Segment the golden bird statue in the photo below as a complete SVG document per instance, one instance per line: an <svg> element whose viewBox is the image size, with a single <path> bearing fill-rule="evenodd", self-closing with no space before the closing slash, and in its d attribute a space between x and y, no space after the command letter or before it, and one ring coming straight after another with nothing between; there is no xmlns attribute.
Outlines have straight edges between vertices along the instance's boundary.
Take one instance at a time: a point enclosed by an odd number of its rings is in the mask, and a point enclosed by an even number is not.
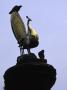
<svg viewBox="0 0 67 90"><path fill-rule="evenodd" d="M15 5L9 13L10 15L11 13L11 27L14 35L19 45L20 49L21 56L22 55L24 54L24 49L27 49L29 55L30 52L31 54L30 49L33 48L34 48L38 46L39 42L39 37L36 31L36 30L33 29L30 25L30 21L33 21L27 16L26 15L27 21L27 25L28 29L26 33L26 29L23 21L19 13L18 13L20 9L22 6L20 5L21 6L16 5L16 7Z"/></svg>

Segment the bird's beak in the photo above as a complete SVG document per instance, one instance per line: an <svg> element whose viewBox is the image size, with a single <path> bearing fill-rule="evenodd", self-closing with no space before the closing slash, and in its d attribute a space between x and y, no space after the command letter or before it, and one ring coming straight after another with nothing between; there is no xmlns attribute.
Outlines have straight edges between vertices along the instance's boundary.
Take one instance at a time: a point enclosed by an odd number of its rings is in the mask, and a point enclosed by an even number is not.
<svg viewBox="0 0 67 90"><path fill-rule="evenodd" d="M10 11L9 13L10 15L12 11Z"/></svg>
<svg viewBox="0 0 67 90"><path fill-rule="evenodd" d="M22 6L23 5L18 6L21 8Z"/></svg>

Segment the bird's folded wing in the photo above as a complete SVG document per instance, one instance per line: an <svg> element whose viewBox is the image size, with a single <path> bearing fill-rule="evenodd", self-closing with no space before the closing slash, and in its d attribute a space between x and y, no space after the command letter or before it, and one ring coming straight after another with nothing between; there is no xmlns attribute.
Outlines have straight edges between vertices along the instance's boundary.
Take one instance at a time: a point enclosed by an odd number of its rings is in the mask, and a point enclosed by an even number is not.
<svg viewBox="0 0 67 90"><path fill-rule="evenodd" d="M11 17L11 24L12 30L16 39L18 40L16 41L20 41L25 38L26 38L26 31L24 23L19 14L20 13L14 12Z"/></svg>
<svg viewBox="0 0 67 90"><path fill-rule="evenodd" d="M31 25L29 25L30 35L36 37L34 38L39 40L39 37L37 32L34 28L33 29Z"/></svg>

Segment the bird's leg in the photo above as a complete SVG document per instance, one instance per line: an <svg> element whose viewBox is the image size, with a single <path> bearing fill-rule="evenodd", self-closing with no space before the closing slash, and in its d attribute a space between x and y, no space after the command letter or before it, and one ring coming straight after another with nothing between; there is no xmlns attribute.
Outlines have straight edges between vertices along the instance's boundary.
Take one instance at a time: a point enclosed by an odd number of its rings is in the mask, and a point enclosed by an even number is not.
<svg viewBox="0 0 67 90"><path fill-rule="evenodd" d="M24 50L21 46L20 49L20 56L24 54Z"/></svg>
<svg viewBox="0 0 67 90"><path fill-rule="evenodd" d="M27 49L29 55L31 53L30 50L30 48Z"/></svg>
<svg viewBox="0 0 67 90"><path fill-rule="evenodd" d="M25 54L24 53L24 49L22 49L22 54L21 55Z"/></svg>

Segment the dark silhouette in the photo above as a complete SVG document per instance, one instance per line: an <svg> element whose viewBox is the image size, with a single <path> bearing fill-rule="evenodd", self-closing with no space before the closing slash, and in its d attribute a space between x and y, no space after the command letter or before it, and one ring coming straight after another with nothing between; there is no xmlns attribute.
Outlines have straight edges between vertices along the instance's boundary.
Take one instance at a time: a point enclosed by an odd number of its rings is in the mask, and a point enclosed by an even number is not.
<svg viewBox="0 0 67 90"><path fill-rule="evenodd" d="M18 12L22 6L21 5L19 6L15 5L17 6L12 7L14 8L8 13L11 14L13 13L11 12Z"/></svg>
<svg viewBox="0 0 67 90"><path fill-rule="evenodd" d="M44 59L44 50L41 50L38 54L40 58L40 59Z"/></svg>
<svg viewBox="0 0 67 90"><path fill-rule="evenodd" d="M45 59L44 50L42 50L38 53L40 60L39 58L39 63L47 63L47 59Z"/></svg>
<svg viewBox="0 0 67 90"><path fill-rule="evenodd" d="M28 28L29 26L29 22L32 21L28 16L25 17L28 19L27 24Z"/></svg>
<svg viewBox="0 0 67 90"><path fill-rule="evenodd" d="M55 83L56 79L56 69L51 65L43 63L39 63L39 60L34 53L29 53L31 54L26 54L22 56L19 56L17 59L17 64L14 66L10 68L6 71L4 75L4 79L5 85L4 90L50 90Z"/></svg>

